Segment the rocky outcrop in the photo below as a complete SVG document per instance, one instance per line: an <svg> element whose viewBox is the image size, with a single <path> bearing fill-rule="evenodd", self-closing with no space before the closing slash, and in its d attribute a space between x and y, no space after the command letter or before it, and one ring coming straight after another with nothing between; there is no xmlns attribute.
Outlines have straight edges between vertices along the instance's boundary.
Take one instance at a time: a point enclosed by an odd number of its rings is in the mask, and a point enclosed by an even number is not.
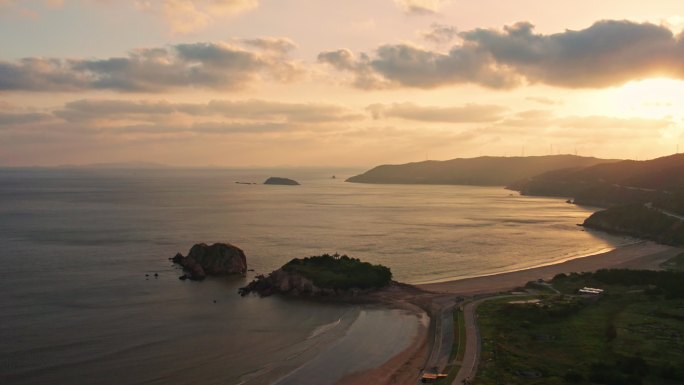
<svg viewBox="0 0 684 385"><path fill-rule="evenodd" d="M310 296L351 296L379 289L390 285L392 274L390 269L381 265L375 265L335 253L309 257L301 259L295 258L267 276L259 275L247 286L240 289L240 294L245 295L252 292L265 296L277 293Z"/></svg>
<svg viewBox="0 0 684 385"><path fill-rule="evenodd" d="M181 276L180 279L202 280L208 276L236 274L244 275L247 269L246 257L242 249L227 243L217 243L210 246L202 243L194 245L186 257L179 253L171 259L174 263L181 265L186 272L186 275Z"/></svg>
<svg viewBox="0 0 684 385"><path fill-rule="evenodd" d="M292 186L296 185L300 185L297 181L290 179L286 178L274 177L270 177L263 183L266 185L288 185Z"/></svg>
<svg viewBox="0 0 684 385"><path fill-rule="evenodd" d="M261 275L257 275L253 281L246 286L239 289L239 293L243 296L251 293L255 293L261 296L269 296L275 294L281 294L297 296L341 296L346 295L353 296L370 292L370 289L342 289L324 288L316 286L312 280L307 278L300 274L285 271L282 269L278 269L267 276Z"/></svg>

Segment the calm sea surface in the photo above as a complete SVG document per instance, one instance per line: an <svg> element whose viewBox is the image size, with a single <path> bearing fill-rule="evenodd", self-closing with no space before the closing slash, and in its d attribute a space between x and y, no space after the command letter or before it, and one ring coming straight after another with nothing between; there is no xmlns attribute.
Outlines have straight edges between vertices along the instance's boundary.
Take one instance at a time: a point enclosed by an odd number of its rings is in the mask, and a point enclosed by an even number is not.
<svg viewBox="0 0 684 385"><path fill-rule="evenodd" d="M333 171L145 170L4 170L0 170L0 262L4 268L0 284L0 384L127 384L144 383L261 384L283 379L288 372L309 373L311 366L301 366L333 354L349 357L327 381L332 383L344 375L377 363L405 348L420 319L404 312L354 306L327 305L279 298L238 297L236 289L246 283L246 278L210 279L201 283L182 282L168 258L180 251L185 254L195 242L231 242L246 251L249 267L265 274L293 258L334 251L389 266L397 280L416 283L462 278L536 266L606 250L628 241L577 227L593 210L564 203L561 199L523 197L498 187L366 185L342 182L351 173L337 170L338 179L330 179ZM394 343L367 353L357 342L388 331L404 336L407 343ZM273 175L297 178L303 186L243 185L234 182L260 182ZM394 329L378 328L390 318L399 320Z"/></svg>

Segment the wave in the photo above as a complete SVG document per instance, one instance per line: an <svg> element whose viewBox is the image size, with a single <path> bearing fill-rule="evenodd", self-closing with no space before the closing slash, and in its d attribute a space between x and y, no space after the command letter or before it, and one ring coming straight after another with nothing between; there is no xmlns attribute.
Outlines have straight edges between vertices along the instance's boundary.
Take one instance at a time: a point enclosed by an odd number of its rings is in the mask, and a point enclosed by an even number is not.
<svg viewBox="0 0 684 385"><path fill-rule="evenodd" d="M309 336L308 335L307 340L313 339L314 338L320 335L328 332L335 329L335 328L341 324L342 318L340 318L336 321L332 322L328 324L322 325L313 330Z"/></svg>

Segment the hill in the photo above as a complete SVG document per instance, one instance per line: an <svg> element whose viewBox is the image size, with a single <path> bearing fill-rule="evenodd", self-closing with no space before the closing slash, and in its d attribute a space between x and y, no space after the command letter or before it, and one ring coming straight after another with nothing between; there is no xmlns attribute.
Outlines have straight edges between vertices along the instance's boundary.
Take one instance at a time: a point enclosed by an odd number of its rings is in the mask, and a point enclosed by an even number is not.
<svg viewBox="0 0 684 385"><path fill-rule="evenodd" d="M623 161L586 167L555 170L513 183L508 188L519 191L525 195L538 195L572 197L577 204L584 204L602 207L651 202L656 207L684 214L684 153L669 156L646 161Z"/></svg>
<svg viewBox="0 0 684 385"><path fill-rule="evenodd" d="M626 235L639 238L653 240L660 243L677 246L684 246L684 222L675 216L667 215L660 210L655 208L640 204L631 204L633 205L618 206L612 207L606 210L596 212L584 221L583 226L612 233Z"/></svg>
<svg viewBox="0 0 684 385"><path fill-rule="evenodd" d="M428 184L461 185L505 186L552 170L571 168L579 168L618 161L570 155L552 155L548 156L524 157L491 157L461 158L444 161L428 161L396 165L384 165L378 166L362 174L349 178L346 182L361 183L392 184Z"/></svg>

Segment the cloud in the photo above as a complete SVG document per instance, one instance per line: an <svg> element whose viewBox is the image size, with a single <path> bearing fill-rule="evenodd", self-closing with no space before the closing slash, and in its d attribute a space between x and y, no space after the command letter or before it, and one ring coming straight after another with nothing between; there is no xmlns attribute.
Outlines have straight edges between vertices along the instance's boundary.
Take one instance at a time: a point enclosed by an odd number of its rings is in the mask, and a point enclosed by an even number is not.
<svg viewBox="0 0 684 385"><path fill-rule="evenodd" d="M318 58L320 62L328 63L338 70L349 72L354 76L353 85L359 88L369 89L376 88L386 88L392 86L399 86L421 88L433 88L450 84L476 83L491 88L510 88L518 85L520 81L516 75L506 68L499 67L484 54L473 49L453 50L447 54L405 44L395 45L383 45L376 50L374 58L364 54L360 54L357 60L350 50L329 51L321 53Z"/></svg>
<svg viewBox="0 0 684 385"><path fill-rule="evenodd" d="M684 76L680 63L684 57L684 42L681 35L675 36L668 28L648 23L637 23L629 21L613 21L607 20L598 22L583 30L544 35L534 33L534 27L529 23L518 23L501 31L479 29L462 33L461 37L465 40L465 45L471 45L488 53L494 62L511 67L531 83L543 83L557 86L574 88L585 87L597 88L621 84L630 80L659 75Z"/></svg>
<svg viewBox="0 0 684 385"><path fill-rule="evenodd" d="M16 112L8 113L0 111L0 127L22 125L30 123L34 123L49 120L53 118L50 114L31 112L18 113Z"/></svg>
<svg viewBox="0 0 684 385"><path fill-rule="evenodd" d="M234 122L243 121L263 123L312 124L345 122L362 119L364 117L340 106L327 104L309 103L288 103L257 100L234 101L216 100L205 103L173 103L161 101L98 100L86 99L67 103L63 108L55 111L54 115L71 123L93 123L105 121L120 121L146 123L157 123L166 119L177 120L181 117L191 118L186 120L194 122L202 121L206 124L225 124L224 119Z"/></svg>
<svg viewBox="0 0 684 385"><path fill-rule="evenodd" d="M457 28L452 26L440 24L434 24L431 25L430 29L420 33L423 39L439 44L443 44L448 43L458 37L458 32Z"/></svg>
<svg viewBox="0 0 684 385"><path fill-rule="evenodd" d="M561 101L546 97L541 97L529 96L531 97L526 97L526 99L540 104L547 105L558 105L564 103Z"/></svg>
<svg viewBox="0 0 684 385"><path fill-rule="evenodd" d="M352 83L355 87L362 89L380 89L390 87L390 82L379 73L373 69L369 56L365 54L360 54L357 58L351 50L345 49L325 52L320 53L317 58L319 63L327 64L340 71L352 73L353 78Z"/></svg>
<svg viewBox="0 0 684 385"><path fill-rule="evenodd" d="M441 8L448 1L444 0L395 0L395 4L407 14L414 15L425 15L434 14L438 12Z"/></svg>
<svg viewBox="0 0 684 385"><path fill-rule="evenodd" d="M156 14L162 17L167 23L173 32L181 34L192 33L207 27L221 17L238 15L258 7L260 0L139 0L134 3L139 10Z"/></svg>
<svg viewBox="0 0 684 385"><path fill-rule="evenodd" d="M454 123L470 123L493 122L502 119L504 113L507 108L501 106L491 105L468 104L463 106L453 107L433 107L421 106L410 103L399 103L389 105L379 104L375 104L368 107L374 119L387 118L396 118L408 120L427 122Z"/></svg>
<svg viewBox="0 0 684 385"><path fill-rule="evenodd" d="M651 138L658 138L660 131L671 128L676 123L670 118L651 119L643 118L628 118L594 115L584 116L580 115L558 116L548 110L528 110L515 113L485 129L491 133L512 134L531 137L548 135L557 138L573 138L590 142L600 140L617 139L631 141L638 137Z"/></svg>
<svg viewBox="0 0 684 385"><path fill-rule="evenodd" d="M49 120L53 118L51 114L43 112L37 112L36 110L23 108L0 100L0 129L3 128L13 126L19 126L31 123L35 123Z"/></svg>
<svg viewBox="0 0 684 385"><path fill-rule="evenodd" d="M20 90L37 92L95 90L103 89L127 92L158 92L179 88L208 88L224 90L241 89L262 78L288 83L301 75L302 70L297 63L287 57L287 52L295 47L288 39L271 38L247 40L233 44L221 42L180 44L168 47L140 49L129 52L128 56L98 59L25 58L14 62L0 61L0 91Z"/></svg>
<svg viewBox="0 0 684 385"><path fill-rule="evenodd" d="M682 34L676 36L665 26L627 21L604 20L580 31L568 31L547 35L535 33L533 25L525 22L506 27L502 30L478 29L458 33L462 41L447 52L430 50L405 44L389 44L378 47L372 55L361 54L356 57L347 50L323 52L318 59L354 76L353 85L362 88L374 88L374 85L401 87L430 88L449 85L471 83L495 89L510 88L532 83L538 83L567 88L597 88L621 85L628 81L656 76L684 77L684 38ZM363 81L370 78L375 82Z"/></svg>

